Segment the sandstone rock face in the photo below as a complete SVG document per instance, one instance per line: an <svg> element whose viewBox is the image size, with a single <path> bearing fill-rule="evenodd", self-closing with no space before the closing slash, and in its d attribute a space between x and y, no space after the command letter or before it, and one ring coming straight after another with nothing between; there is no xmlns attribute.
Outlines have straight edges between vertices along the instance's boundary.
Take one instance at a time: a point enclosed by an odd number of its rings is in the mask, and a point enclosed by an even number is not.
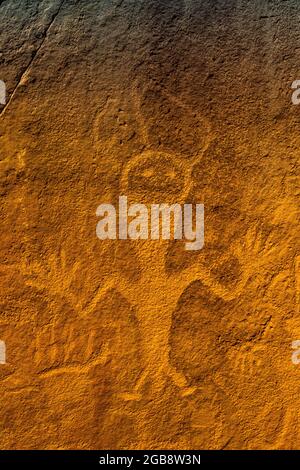
<svg viewBox="0 0 300 470"><path fill-rule="evenodd" d="M1 449L292 449L300 447L299 397L300 367L291 361L291 342L300 339L299 301L300 289L299 258L299 137L300 108L291 104L291 83L299 77L300 5L297 0L251 2L244 0L104 0L100 2L89 0L0 0L0 76L7 88L6 104L0 105L1 281L0 343ZM96 236L96 207L103 202L115 203L122 193L132 202L157 203L205 203L205 246L201 251L187 252L180 241L114 240L100 241Z"/></svg>

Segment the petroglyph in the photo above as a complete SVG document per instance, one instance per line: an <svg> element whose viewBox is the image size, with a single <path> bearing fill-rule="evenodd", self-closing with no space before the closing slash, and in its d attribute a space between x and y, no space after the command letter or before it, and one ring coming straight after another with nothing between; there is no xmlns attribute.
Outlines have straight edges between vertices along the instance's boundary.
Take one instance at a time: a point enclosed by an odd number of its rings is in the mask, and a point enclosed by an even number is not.
<svg viewBox="0 0 300 470"><path fill-rule="evenodd" d="M286 46L297 43L299 27L297 2L271 2L266 13L254 2L225 2L104 0L100 2L1 1L1 78L7 85L7 99L1 119L0 145L1 201L1 338L7 346L6 364L0 367L2 399L0 444L2 449L25 448L104 449L299 448L299 366L292 364L292 342L300 339L299 304L299 108L291 104L291 84L297 77L297 47L288 55ZM95 237L96 207L103 202L116 205L120 195L126 195L130 204L178 203L205 204L205 246L197 253L187 253L181 241L106 240L104 244Z"/></svg>
<svg viewBox="0 0 300 470"><path fill-rule="evenodd" d="M2 339L0 342L0 364L4 365L5 363L6 365L6 345L4 341Z"/></svg>

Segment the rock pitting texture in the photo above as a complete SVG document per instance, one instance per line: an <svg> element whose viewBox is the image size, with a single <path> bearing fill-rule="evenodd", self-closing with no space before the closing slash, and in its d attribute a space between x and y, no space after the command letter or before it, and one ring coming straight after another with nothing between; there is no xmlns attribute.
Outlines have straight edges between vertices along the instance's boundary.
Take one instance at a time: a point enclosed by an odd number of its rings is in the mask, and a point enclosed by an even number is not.
<svg viewBox="0 0 300 470"><path fill-rule="evenodd" d="M299 303L299 138L300 108L291 104L291 82L299 78L300 6L298 1L195 0L29 1L5 0L0 2L0 78L7 84L7 104L1 108L0 126L1 254L1 296L0 339L6 342L7 365L0 365L1 417L0 447L4 449L136 449L140 448L279 449L299 448L300 368L291 363L291 342L300 338ZM99 241L95 235L97 205L104 202L116 202L121 193L136 202L189 202L205 204L205 249L190 254L180 242Z"/></svg>

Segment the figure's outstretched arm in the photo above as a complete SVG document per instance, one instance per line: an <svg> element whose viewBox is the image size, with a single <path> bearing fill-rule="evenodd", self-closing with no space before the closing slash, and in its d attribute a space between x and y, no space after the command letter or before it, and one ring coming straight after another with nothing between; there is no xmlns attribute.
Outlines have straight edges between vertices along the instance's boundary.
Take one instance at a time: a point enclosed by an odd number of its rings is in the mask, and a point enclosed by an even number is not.
<svg viewBox="0 0 300 470"><path fill-rule="evenodd" d="M110 290L115 290L125 297L129 304L131 305L135 303L134 301L136 297L135 293L136 291L136 285L128 282L124 277L119 275L117 276L111 276L110 278L106 279L103 285L99 287L99 288L94 296L87 306L82 310L82 316L86 317L92 313L96 306L99 301L101 301Z"/></svg>
<svg viewBox="0 0 300 470"><path fill-rule="evenodd" d="M226 301L230 301L235 299L240 295L248 281L248 277L245 273L241 278L232 288L224 287L210 272L203 264L197 264L183 270L178 276L178 281L175 281L179 289L183 291L191 284L196 281L201 281L205 286L209 288L212 293Z"/></svg>
<svg viewBox="0 0 300 470"><path fill-rule="evenodd" d="M205 285L216 295L226 301L230 301L236 299L244 290L251 277L260 271L262 267L266 264L275 256L277 247L269 240L264 241L260 230L256 227L250 227L244 237L233 245L229 253L225 253L219 260L220 264L227 261L232 257L238 260L241 270L241 277L232 286L226 287L213 276L207 267L202 264L196 264L183 270L180 274L178 279L178 283L182 290L186 289L192 282L199 280Z"/></svg>

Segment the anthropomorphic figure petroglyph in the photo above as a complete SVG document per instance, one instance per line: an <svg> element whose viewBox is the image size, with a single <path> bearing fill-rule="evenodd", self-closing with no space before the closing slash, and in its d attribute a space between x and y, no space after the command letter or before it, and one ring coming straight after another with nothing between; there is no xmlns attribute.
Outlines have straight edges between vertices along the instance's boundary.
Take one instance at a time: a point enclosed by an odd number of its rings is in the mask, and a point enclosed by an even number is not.
<svg viewBox="0 0 300 470"><path fill-rule="evenodd" d="M235 245L223 255L224 263L234 257L238 259L242 268L240 279L232 286L225 286L213 276L205 265L197 261L192 265L173 275L166 271L166 259L170 245L166 240L145 241L139 240L135 242L136 259L140 267L140 276L136 281L129 281L122 273L108 280L98 291L90 306L85 310L85 315L90 315L94 307L110 290L114 289L124 296L136 310L142 342L143 369L133 391L123 395L125 399L137 399L146 383L153 393L160 393L169 378L182 390L183 395L192 393L194 389L188 386L188 382L182 373L171 367L169 359L169 337L172 324L172 314L182 293L195 281L199 280L216 296L226 301L234 300L242 293L250 276L258 267L259 262L256 255L261 246L260 233L251 227L243 241ZM192 170L195 163L201 162L201 158L208 145L210 137L209 126L203 119L197 118L204 128L202 142L198 152L186 159L172 151L158 149L152 144L142 111L143 106L136 97L139 121L144 147L142 151L131 158L123 167L119 185L120 194L127 196L130 202L154 202L185 203L193 194ZM170 105L179 106L188 113L193 114L191 110L175 98L166 95ZM96 118L96 132L101 121L101 115ZM198 129L194 129L196 137ZM165 201L159 201L163 196Z"/></svg>

